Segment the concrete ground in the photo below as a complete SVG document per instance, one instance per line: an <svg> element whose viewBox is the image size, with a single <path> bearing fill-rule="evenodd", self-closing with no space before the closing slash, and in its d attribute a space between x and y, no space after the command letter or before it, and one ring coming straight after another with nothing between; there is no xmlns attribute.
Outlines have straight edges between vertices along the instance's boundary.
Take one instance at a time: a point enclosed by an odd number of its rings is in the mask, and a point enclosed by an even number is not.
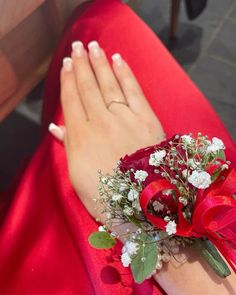
<svg viewBox="0 0 236 295"><path fill-rule="evenodd" d="M175 44L170 44L168 37L169 11L170 1L164 0L142 0L135 10L152 29L153 29L191 78L205 95L221 118L234 139L236 140L236 0L208 0L208 6L200 16L192 21L188 21L183 0L181 7L177 34L178 38Z"/></svg>

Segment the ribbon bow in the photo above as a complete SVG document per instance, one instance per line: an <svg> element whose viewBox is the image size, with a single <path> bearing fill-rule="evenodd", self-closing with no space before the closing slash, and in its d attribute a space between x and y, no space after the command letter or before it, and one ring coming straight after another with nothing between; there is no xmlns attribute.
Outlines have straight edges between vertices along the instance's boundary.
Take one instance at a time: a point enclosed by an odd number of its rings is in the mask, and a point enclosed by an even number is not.
<svg viewBox="0 0 236 295"><path fill-rule="evenodd" d="M194 237L198 238L205 237L209 239L218 249L227 261L236 274L236 199L233 198L233 195L236 191L236 170L232 169L228 174L223 182L216 181L211 187L206 190L199 190L193 212L192 223L187 221L182 212L183 204L178 201L178 219L176 231L176 235L187 237ZM179 198L180 194L176 186L172 184L167 180L163 179L151 182L142 192L140 198L140 204L143 211L149 221L156 227L164 231L167 223L163 218L152 215L148 211L148 206L151 199L158 198L158 193L168 189L173 189Z"/></svg>

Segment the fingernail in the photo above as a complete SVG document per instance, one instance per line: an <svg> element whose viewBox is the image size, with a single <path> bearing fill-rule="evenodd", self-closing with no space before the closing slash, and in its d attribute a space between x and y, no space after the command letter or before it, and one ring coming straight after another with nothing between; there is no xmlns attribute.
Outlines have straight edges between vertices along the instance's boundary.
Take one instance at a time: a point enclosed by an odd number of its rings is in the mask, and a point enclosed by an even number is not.
<svg viewBox="0 0 236 295"><path fill-rule="evenodd" d="M48 127L49 132L59 140L62 141L64 140L64 133L62 129L60 127L53 123L50 123Z"/></svg>
<svg viewBox="0 0 236 295"><path fill-rule="evenodd" d="M116 53L112 55L112 59L114 63L118 66L120 66L124 63L123 62L121 55L118 53Z"/></svg>
<svg viewBox="0 0 236 295"><path fill-rule="evenodd" d="M101 55L101 51L99 45L97 41L92 41L88 44L88 48L90 52L91 52L94 57L100 57Z"/></svg>
<svg viewBox="0 0 236 295"><path fill-rule="evenodd" d="M65 57L63 60L63 66L66 71L70 72L72 70L73 64L72 63L72 59L68 57Z"/></svg>
<svg viewBox="0 0 236 295"><path fill-rule="evenodd" d="M72 49L75 55L75 56L79 57L83 55L83 49L84 51L83 43L80 41L76 41L72 43Z"/></svg>

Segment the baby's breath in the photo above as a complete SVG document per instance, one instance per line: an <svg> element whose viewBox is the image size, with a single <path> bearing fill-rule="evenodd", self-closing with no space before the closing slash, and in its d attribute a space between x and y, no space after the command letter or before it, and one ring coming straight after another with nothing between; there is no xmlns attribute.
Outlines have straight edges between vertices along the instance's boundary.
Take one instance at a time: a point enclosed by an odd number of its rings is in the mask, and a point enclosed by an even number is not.
<svg viewBox="0 0 236 295"><path fill-rule="evenodd" d="M192 222L193 209L197 197L198 189L207 189L217 178L221 171L229 169L230 162L220 162L219 158L225 147L222 141L217 138L213 138L211 142L208 137L199 133L195 139L192 134L182 135L176 135L164 145L154 147L154 152L150 153L148 161L149 166L147 171L142 167L136 170L132 168L126 171L121 171L122 160L118 162L112 174L104 174L99 170L99 183L98 188L99 198L94 199L96 208L100 204L103 208L101 213L106 216L106 221L104 225L99 227L99 231L104 232L108 232L112 227L113 231L109 234L113 238L122 237L125 241L121 257L122 262L125 267L129 266L138 256L143 264L147 264L149 259L146 248L155 246L155 248L149 248L157 252L156 269L160 269L164 263L169 261L171 257L176 255L180 248L194 243L194 239L190 237L187 238L178 236L178 227L179 213L190 223ZM160 229L151 223L142 209L140 203L140 197L149 177L167 180L173 187L163 191L149 202L148 210L149 214L162 219L165 224L165 228ZM113 229L118 226L127 224L134 223L137 229L133 231L128 228L119 236ZM215 179L206 171L210 165L219 165ZM179 208L180 205L181 211L172 208ZM151 171L154 175L149 175Z"/></svg>

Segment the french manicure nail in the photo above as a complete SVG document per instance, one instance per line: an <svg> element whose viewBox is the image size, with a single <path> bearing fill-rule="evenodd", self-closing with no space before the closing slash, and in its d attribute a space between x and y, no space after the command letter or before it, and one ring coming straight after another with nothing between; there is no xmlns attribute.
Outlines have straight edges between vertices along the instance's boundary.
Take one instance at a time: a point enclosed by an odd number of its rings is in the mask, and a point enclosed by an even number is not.
<svg viewBox="0 0 236 295"><path fill-rule="evenodd" d="M53 123L50 123L48 127L49 132L59 140L62 141L64 140L64 133L62 129L60 127Z"/></svg>
<svg viewBox="0 0 236 295"><path fill-rule="evenodd" d="M83 43L80 41L76 41L72 43L72 49L75 55L75 56L79 57L83 55L83 49L84 51Z"/></svg>
<svg viewBox="0 0 236 295"><path fill-rule="evenodd" d="M72 59L68 57L65 57L63 60L63 66L66 71L70 72L72 70L73 64L72 63Z"/></svg>
<svg viewBox="0 0 236 295"><path fill-rule="evenodd" d="M99 45L97 41L91 41L88 45L89 52L90 51L93 55L95 57L100 57L101 55L101 51Z"/></svg>
<svg viewBox="0 0 236 295"><path fill-rule="evenodd" d="M121 55L118 53L116 53L112 55L112 59L114 63L118 66L121 66L123 62Z"/></svg>

